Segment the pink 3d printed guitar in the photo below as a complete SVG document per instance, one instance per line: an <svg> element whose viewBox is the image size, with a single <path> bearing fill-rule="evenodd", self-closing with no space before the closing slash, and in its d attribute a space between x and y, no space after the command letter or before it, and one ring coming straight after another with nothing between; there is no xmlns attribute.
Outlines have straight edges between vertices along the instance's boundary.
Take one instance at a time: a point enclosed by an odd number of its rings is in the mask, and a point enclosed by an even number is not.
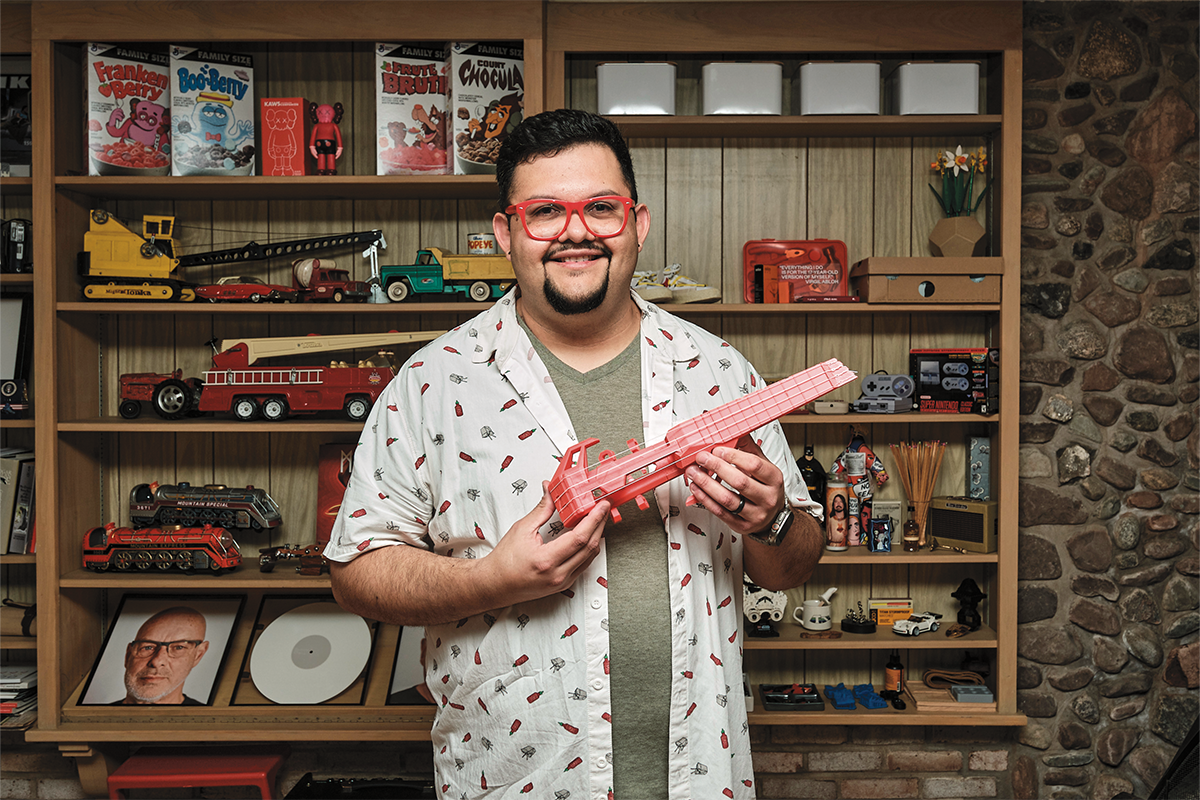
<svg viewBox="0 0 1200 800"><path fill-rule="evenodd" d="M629 451L619 457L610 450L600 452L596 466L588 470L586 451L600 441L594 438L583 440L566 450L550 483L549 492L564 525L569 528L576 526L601 499L609 500L613 522L620 522L619 506L634 499L641 509L649 508L644 493L682 474L699 453L722 445L733 447L741 437L854 380L858 376L834 358L763 388L671 427L662 442L642 449L635 440L628 441Z"/></svg>

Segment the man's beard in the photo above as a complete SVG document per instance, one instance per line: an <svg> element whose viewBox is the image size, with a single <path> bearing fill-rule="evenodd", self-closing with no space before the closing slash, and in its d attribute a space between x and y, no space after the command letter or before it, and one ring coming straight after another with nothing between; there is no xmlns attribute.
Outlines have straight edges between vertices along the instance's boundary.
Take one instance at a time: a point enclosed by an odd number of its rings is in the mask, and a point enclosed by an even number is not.
<svg viewBox="0 0 1200 800"><path fill-rule="evenodd" d="M154 704L177 689L182 683L173 683L161 691L153 695L149 695L144 690L140 688L137 682L137 676L132 676L127 673L124 680L126 689L128 694L141 703L150 704Z"/></svg>
<svg viewBox="0 0 1200 800"><path fill-rule="evenodd" d="M609 286L609 269L606 268L603 282L596 290L578 298L567 297L552 282L547 272L543 284L543 292L552 309L556 312L563 315L575 315L584 314L596 309L601 305L606 297ZM600 255L611 260L612 253L607 247L597 246Z"/></svg>

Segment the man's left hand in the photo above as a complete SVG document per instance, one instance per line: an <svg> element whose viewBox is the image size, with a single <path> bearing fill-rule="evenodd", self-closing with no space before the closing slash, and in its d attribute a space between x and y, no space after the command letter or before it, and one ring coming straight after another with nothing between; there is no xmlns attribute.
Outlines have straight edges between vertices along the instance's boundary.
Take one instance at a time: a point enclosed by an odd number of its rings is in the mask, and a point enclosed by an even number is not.
<svg viewBox="0 0 1200 800"><path fill-rule="evenodd" d="M720 519L732 530L744 535L763 532L785 505L782 471L765 457L758 446L748 434L739 440L736 448L721 446L698 454L694 463L685 470L692 494L696 501Z"/></svg>

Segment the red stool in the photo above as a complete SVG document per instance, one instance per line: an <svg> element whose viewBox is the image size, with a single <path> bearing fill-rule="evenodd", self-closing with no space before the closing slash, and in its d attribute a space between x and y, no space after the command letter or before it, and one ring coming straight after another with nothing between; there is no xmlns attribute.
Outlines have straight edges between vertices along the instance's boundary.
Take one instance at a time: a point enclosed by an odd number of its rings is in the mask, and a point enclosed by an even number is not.
<svg viewBox="0 0 1200 800"><path fill-rule="evenodd" d="M229 786L255 786L265 800L275 797L276 779L286 755L277 748L268 750L251 747L208 747L199 745L191 749L150 747L140 749L108 777L109 799L114 800L124 798L123 790L132 789L183 788Z"/></svg>

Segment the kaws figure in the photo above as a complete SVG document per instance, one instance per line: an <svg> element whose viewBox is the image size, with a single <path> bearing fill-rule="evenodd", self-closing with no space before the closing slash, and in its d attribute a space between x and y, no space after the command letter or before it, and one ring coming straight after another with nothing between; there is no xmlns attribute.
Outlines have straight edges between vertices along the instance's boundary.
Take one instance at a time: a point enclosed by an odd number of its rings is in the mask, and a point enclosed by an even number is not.
<svg viewBox="0 0 1200 800"><path fill-rule="evenodd" d="M343 106L340 102L333 105L310 103L309 109L313 127L308 148L317 163L317 175L336 175L336 161L343 153L343 144L339 126L344 112Z"/></svg>

